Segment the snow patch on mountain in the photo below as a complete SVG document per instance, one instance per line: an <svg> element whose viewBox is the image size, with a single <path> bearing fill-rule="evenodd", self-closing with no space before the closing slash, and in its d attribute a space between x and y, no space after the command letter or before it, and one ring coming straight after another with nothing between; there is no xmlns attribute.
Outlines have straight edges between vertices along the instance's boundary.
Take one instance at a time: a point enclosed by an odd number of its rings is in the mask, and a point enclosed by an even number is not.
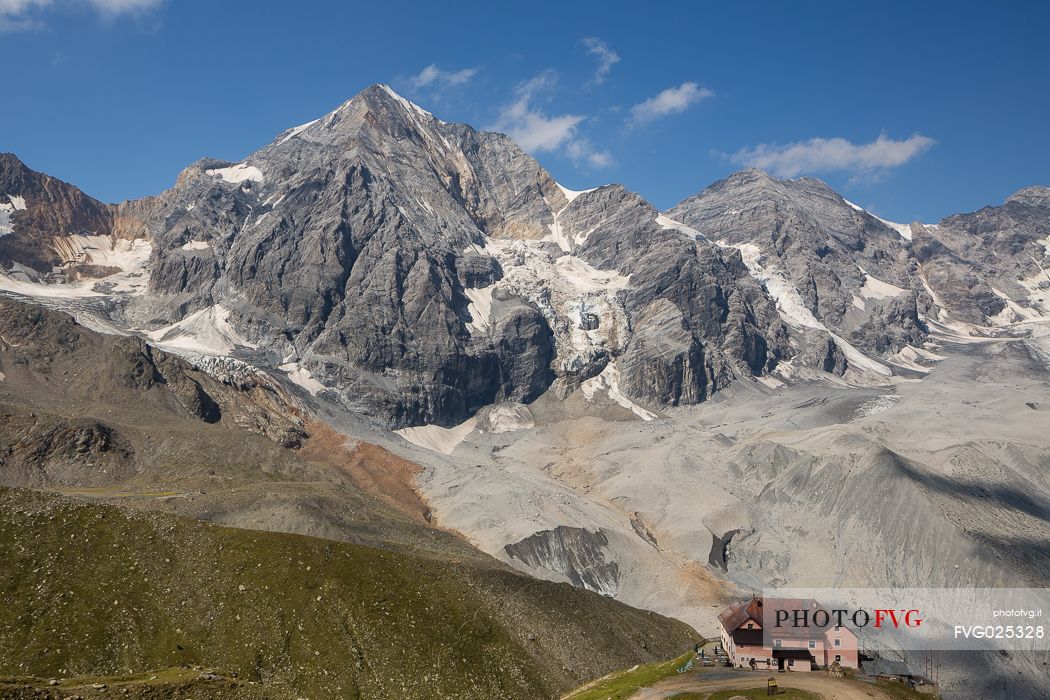
<svg viewBox="0 0 1050 700"><path fill-rule="evenodd" d="M699 231L672 219L663 214L658 214L656 218L656 223L666 230L676 230L696 240L707 239Z"/></svg>
<svg viewBox="0 0 1050 700"><path fill-rule="evenodd" d="M588 400L593 400L600 391L607 394L609 398L621 406L630 410L644 421L651 421L657 418L656 414L649 411L635 403L619 389L620 373L615 363L609 363L600 374L585 381L581 385L581 391Z"/></svg>
<svg viewBox="0 0 1050 700"><path fill-rule="evenodd" d="M861 297L865 299L873 299L880 300L895 297L905 293L907 290L883 281L871 276L862 268L858 266L858 268L865 276L865 283L859 291Z"/></svg>
<svg viewBox="0 0 1050 700"><path fill-rule="evenodd" d="M180 247L183 250L188 251L203 250L208 249L212 246L206 241L191 241L184 244Z"/></svg>
<svg viewBox="0 0 1050 700"><path fill-rule="evenodd" d="M397 93L387 85L383 84L381 88L402 105L406 109L426 118L433 119L433 114L403 97Z"/></svg>
<svg viewBox="0 0 1050 700"><path fill-rule="evenodd" d="M1050 236L1047 236L1046 238L1036 241L1036 243L1042 246L1044 250L1043 254L1043 258L1050 257Z"/></svg>
<svg viewBox="0 0 1050 700"><path fill-rule="evenodd" d="M152 250L151 244L143 239L124 240L103 236L90 236L73 235L52 237L51 247L63 260L61 268L47 276L48 281L37 271L16 263L7 272L0 272L0 288L30 297L47 298L79 298L110 295L141 295L146 293L148 273L147 267ZM104 268L114 268L118 271L105 277L80 279L74 282L64 282L65 271L81 265L92 265Z"/></svg>
<svg viewBox="0 0 1050 700"><path fill-rule="evenodd" d="M944 357L926 349L912 346L904 346L901 350L888 357L888 362L893 365L923 374L928 374L931 370L930 364L938 362L944 359Z"/></svg>
<svg viewBox="0 0 1050 700"><path fill-rule="evenodd" d="M756 244L744 243L731 245L721 240L719 245L738 249L746 266L753 277L761 283L776 303L778 310L786 323L797 328L819 330L829 334L853 368L885 377L892 376L892 370L884 364L867 356L847 341L829 330L824 324L817 319L806 305L797 289L784 273L771 264L767 264L760 248ZM869 290L871 294L884 293L890 288L904 291L875 279L876 284Z"/></svg>
<svg viewBox="0 0 1050 700"><path fill-rule="evenodd" d="M312 377L311 373L296 362L288 362L279 366L278 369L285 372L289 380L307 391L312 395L316 395L326 390L326 388L324 384Z"/></svg>
<svg viewBox="0 0 1050 700"><path fill-rule="evenodd" d="M178 354L191 353L220 356L229 355L238 347L255 348L256 346L241 336L229 322L230 311L221 305L214 305L191 314L179 322L145 334L158 347Z"/></svg>
<svg viewBox="0 0 1050 700"><path fill-rule="evenodd" d="M26 204L23 197L14 195L7 195L8 202L0 202L0 236L10 234L14 232L12 220L13 212L25 210Z"/></svg>
<svg viewBox="0 0 1050 700"><path fill-rule="evenodd" d="M570 204L578 197L583 194L595 191L598 188L594 188L577 191L569 189L558 183L555 183Z"/></svg>
<svg viewBox="0 0 1050 700"><path fill-rule="evenodd" d="M876 216L875 218L887 226L893 229L904 239L910 241L912 240L912 232L910 224L902 224L888 221Z"/></svg>
<svg viewBox="0 0 1050 700"><path fill-rule="evenodd" d="M561 209L555 211L549 201L544 196L544 200L552 212L553 221L548 225L549 233L543 240L554 242L565 252L570 252L572 248L572 242L568 236L566 236L560 222L560 215L568 208L569 204Z"/></svg>
<svg viewBox="0 0 1050 700"><path fill-rule="evenodd" d="M533 303L543 314L554 333L559 366L565 372L576 372L603 355L617 356L621 351L630 333L622 292L630 287L630 278L614 270L599 270L572 254L564 254L556 257L534 242L487 239L484 250L498 259L504 271L504 277L493 286Z"/></svg>
<svg viewBox="0 0 1050 700"><path fill-rule="evenodd" d="M1037 260L1037 265L1041 270L1037 273L1029 276L1018 281L1018 284L1027 290L1029 298L1029 304L1040 311L1043 315L1050 314L1050 270L1046 269Z"/></svg>
<svg viewBox="0 0 1050 700"><path fill-rule="evenodd" d="M598 187L579 191L570 190L559 184L555 183L567 200L566 205L556 211L550 201L545 197L543 199L551 213L553 219L552 223L548 224L549 233L543 240L556 243L564 252L572 252L574 242L577 246L585 243L590 233L597 228L598 223L589 230L574 233L565 231L562 225L560 217L579 196L595 191Z"/></svg>
<svg viewBox="0 0 1050 700"><path fill-rule="evenodd" d="M472 335L477 332L484 332L488 327L490 322L493 298L493 292L497 286L493 284L482 288L469 288L464 290L469 300L468 311L472 320L465 326Z"/></svg>
<svg viewBox="0 0 1050 700"><path fill-rule="evenodd" d="M293 138L299 135L318 122L321 119L316 119L292 128L281 134L274 145L280 145Z"/></svg>
<svg viewBox="0 0 1050 700"><path fill-rule="evenodd" d="M94 281L76 284L51 284L35 281L31 275L33 271L26 272L24 267L16 264L10 271L0 271L0 290L11 292L23 296L35 298L70 299L105 296L92 288Z"/></svg>
<svg viewBox="0 0 1050 700"><path fill-rule="evenodd" d="M601 270L593 267L580 258L570 255L563 255L555 260L555 265L562 278L568 281L574 289L585 292L590 291L625 289L629 287L629 277L621 275L617 270Z"/></svg>
<svg viewBox="0 0 1050 700"><path fill-rule="evenodd" d="M246 163L241 163L224 168L210 169L205 171L207 175L220 178L225 181L232 184L239 184L246 180L261 183L264 181L263 173L256 167L251 166Z"/></svg>
<svg viewBox="0 0 1050 700"><path fill-rule="evenodd" d="M491 434L500 434L530 429L535 427L535 421L528 407L517 403L502 403L491 406L480 414L481 418L477 427L480 432Z"/></svg>
<svg viewBox="0 0 1050 700"><path fill-rule="evenodd" d="M867 356L847 341L836 334L829 332L832 338L845 357L851 367L869 372L886 377L892 376L892 370L884 364Z"/></svg>
<svg viewBox="0 0 1050 700"><path fill-rule="evenodd" d="M70 236L55 236L51 242L51 247L62 260L63 265L88 264L125 269L139 264L139 254L149 248L148 242L138 239L131 241L115 240L108 236L92 236L72 235Z"/></svg>
<svg viewBox="0 0 1050 700"><path fill-rule="evenodd" d="M824 324L820 322L806 306L799 292L785 274L771 264L767 264L760 248L752 243L729 244L719 240L718 245L725 247L733 247L740 251L744 263L753 277L763 284L776 303L779 310L786 323L797 327L827 330Z"/></svg>
<svg viewBox="0 0 1050 700"><path fill-rule="evenodd" d="M850 201L843 198L843 201L852 208L858 211L869 214L885 225L893 229L904 239L910 241L912 240L911 224L902 224L889 221L875 215Z"/></svg>
<svg viewBox="0 0 1050 700"><path fill-rule="evenodd" d="M429 425L399 429L394 432L409 442L423 448L449 456L455 449L473 430L477 421L475 416L466 421L451 428L445 428L435 425Z"/></svg>
<svg viewBox="0 0 1050 700"><path fill-rule="evenodd" d="M1039 319L1044 315L1034 308L1027 308L1018 304L1005 293L994 287L990 287L991 291L1003 301L1005 305L1003 309L997 314L988 318L995 326L1004 326L1027 320Z"/></svg>

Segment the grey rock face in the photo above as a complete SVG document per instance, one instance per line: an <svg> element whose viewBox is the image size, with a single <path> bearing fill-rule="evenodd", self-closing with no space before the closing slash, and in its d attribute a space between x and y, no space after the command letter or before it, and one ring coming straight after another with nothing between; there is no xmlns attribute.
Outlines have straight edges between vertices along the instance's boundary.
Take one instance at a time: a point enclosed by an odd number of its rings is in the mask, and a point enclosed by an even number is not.
<svg viewBox="0 0 1050 700"><path fill-rule="evenodd" d="M289 131L239 165L204 159L185 170L172 190L127 214L143 221L154 242L149 296L130 312L146 327L166 325L213 304L229 309L233 325L276 363L293 360L339 394L346 406L372 414L395 427L432 423L451 426L496 400L530 402L561 377L570 389L599 373L627 349L635 320L652 323L645 311L657 299L676 308L686 347L668 369L650 354L662 340L641 338L625 363L630 394L655 405L701 401L737 375L766 373L790 353L776 309L734 253L657 223L658 212L639 197L615 185L573 198L507 137L440 121L383 87L375 85L320 120ZM556 310L544 285L506 281L507 266L531 265L537 255L579 298ZM579 349L579 333L603 336L604 342ZM578 274L606 276L578 288ZM580 234L566 246L552 231ZM623 293L605 292L622 278Z"/></svg>
<svg viewBox="0 0 1050 700"><path fill-rule="evenodd" d="M109 236L113 229L113 208L85 194L74 186L45 174L33 171L11 153L0 153L0 244L0 266L9 270L14 262L34 270L37 276L45 276L52 272L52 268L77 261L66 260L61 253L62 247L54 244L54 238L74 234ZM82 271L91 276L92 269Z"/></svg>
<svg viewBox="0 0 1050 700"><path fill-rule="evenodd" d="M631 396L644 397L658 397L671 405L697 403L705 399L709 391L728 381L726 376L717 376L706 361L703 345L690 333L681 310L672 302L665 299L657 299L646 306L635 319L634 334L621 363L624 390Z"/></svg>
<svg viewBox="0 0 1050 700"><path fill-rule="evenodd" d="M619 580L619 565L614 561L606 561L605 551L609 543L607 535L601 530L591 532L581 528L559 526L553 529L537 532L522 540L505 546L506 554L532 568L542 568L563 575L575 586L610 595L616 594Z"/></svg>
<svg viewBox="0 0 1050 700"><path fill-rule="evenodd" d="M549 175L504 136L441 122L380 85L366 90L321 120L283 135L240 165L203 160L184 171L174 189L159 198L146 223L155 241L151 282L154 297L138 311L156 326L169 323L192 311L218 304L231 310L237 327L276 358L296 357L314 376L338 390L346 404L376 415L395 427L424 423L455 424L485 404L504 399L530 401L549 385L552 344L543 316L522 304L491 325L486 343L470 336L465 290L492 284L502 273L492 259L472 252L486 236L530 239L540 237L551 216L549 203L565 199Z"/></svg>
<svg viewBox="0 0 1050 700"><path fill-rule="evenodd" d="M786 341L786 332L772 302L748 273L736 251L724 251L708 241L678 229L666 227L658 221L659 212L641 198L616 184L580 195L558 218L563 230L572 234L572 252L597 269L615 270L631 280L623 304L632 328L620 366L626 394L656 405L674 405L701 402L734 377L766 374L791 353Z"/></svg>
<svg viewBox="0 0 1050 700"><path fill-rule="evenodd" d="M727 246L738 247L763 274L782 274L798 293L806 310L821 324L864 351L884 356L924 342L929 331L923 317L943 321L958 320L984 327L996 327L1044 315L1050 310L1050 279L1046 266L1050 228L1050 187L1028 187L1011 196L1003 205L948 217L936 225L892 226L848 203L820 181L809 178L778 180L756 170L746 170L726 178L671 209L667 214ZM807 364L820 354L818 347L806 347L802 354Z"/></svg>
<svg viewBox="0 0 1050 700"><path fill-rule="evenodd" d="M921 346L927 338L928 328L919 316L918 301L922 293L917 290L911 289L902 294L889 297L885 299L868 299L864 301L866 314L853 324L846 337L852 344L877 354L890 354L899 350L905 345Z"/></svg>
<svg viewBox="0 0 1050 700"><path fill-rule="evenodd" d="M493 257L477 254L471 251L464 255L458 260L457 269L457 278L463 288L483 288L494 284L502 278L502 269L498 261Z"/></svg>
<svg viewBox="0 0 1050 700"><path fill-rule="evenodd" d="M981 323L1005 309L1005 302L996 296L988 282L974 271L974 262L961 257L940 240L933 237L925 228L915 236L917 258L922 264L926 281L944 306L951 309L963 320L973 323Z"/></svg>
<svg viewBox="0 0 1050 700"><path fill-rule="evenodd" d="M921 227L915 238L916 254L921 263L928 283L939 299L962 319L975 324L989 324L995 316L1006 322L1021 320L1005 299L1045 310L1050 288L1050 277L1046 273L1047 241L1050 236L1050 187L1028 187L1014 194L1002 206L989 206L972 213L949 216L933 227Z"/></svg>
<svg viewBox="0 0 1050 700"><path fill-rule="evenodd" d="M153 340L183 338L181 322L196 318L228 325L250 363L307 374L312 392L318 383L350 409L368 414L393 427L458 424L484 406L503 401L528 402L545 392L606 391L626 408L631 400L653 407L702 402L736 378L763 377L783 365L842 374L867 362L854 349L886 358L927 338L926 318L998 325L1050 311L1050 279L1042 265L1050 248L1050 189L1027 187L1001 206L948 218L935 227L890 225L850 204L817 179L778 180L754 169L735 173L663 214L618 184L582 192L567 191L507 137L441 121L382 86L372 86L317 121L289 130L239 164L203 158L183 171L171 191L118 206L101 205L70 186L29 170L10 156L0 157L0 195L24 191L29 207L15 212L16 234L0 235L0 264L64 265L60 277L106 276L114 271L87 259L72 267L54 251L76 247L41 232L99 233L118 239L147 238L151 245L148 291L138 278L96 283L95 292L115 291L105 321L145 332L176 325Z"/></svg>
<svg viewBox="0 0 1050 700"><path fill-rule="evenodd" d="M783 274L797 290L806 309L822 324L868 352L893 352L906 345L924 342L926 330L918 317L918 299L927 300L916 274L917 264L907 244L896 231L873 216L849 204L825 184L817 179L778 180L757 169L738 172L673 207L667 215L696 229L712 240L749 252L747 246L755 246L763 265ZM869 288L881 281L897 288L897 293L885 286L870 292Z"/></svg>

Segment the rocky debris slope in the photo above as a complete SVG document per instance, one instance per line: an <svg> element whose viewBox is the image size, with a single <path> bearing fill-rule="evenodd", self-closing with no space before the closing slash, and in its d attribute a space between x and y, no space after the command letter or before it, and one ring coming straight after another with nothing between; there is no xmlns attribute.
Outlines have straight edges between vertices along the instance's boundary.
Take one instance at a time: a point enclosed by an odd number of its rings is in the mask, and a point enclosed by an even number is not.
<svg viewBox="0 0 1050 700"><path fill-rule="evenodd" d="M1050 336L1023 338L974 338L934 332L938 363L921 382L898 377L890 389L811 381L786 388L736 382L715 401L668 412L663 419L650 422L583 416L545 397L531 406L532 425L504 433L470 432L448 457L412 451L428 467L419 481L439 521L471 536L485 550L534 575L586 585L588 569L617 567L615 597L687 620L703 633L714 634L715 615L730 595L768 586L861 587L1045 587L1050 577L1050 482L1047 478L1050 427L1042 398L1050 388ZM958 665L954 685L989 688L989 698L1023 687L1016 674L1037 678L1046 693L1045 657L986 658L989 674ZM582 529L580 537L559 536L558 530Z"/></svg>
<svg viewBox="0 0 1050 700"><path fill-rule="evenodd" d="M301 411L292 397L261 373L247 372L221 380L213 376L222 373L218 367L207 374L178 357L159 350L137 337L96 334L63 313L0 298L0 371L3 375L2 394L11 405L41 406L57 413L100 417L102 407L117 406L116 416L164 418L236 427L267 437L282 446L297 447L306 439ZM108 427L91 428L85 438L91 445L122 444L122 440ZM42 427L38 424L19 441L29 446L41 444L41 435L32 436Z"/></svg>
<svg viewBox="0 0 1050 700"><path fill-rule="evenodd" d="M37 595L60 601L54 609L63 619L61 635L43 634L55 624L42 619L39 630L0 621L0 675L110 675L180 663L203 664L264 683L277 697L340 693L332 688L358 687L365 696L396 687L400 697L424 696L446 683L456 697L548 697L619 666L665 657L695 638L685 626L567 586L535 585L451 534L423 526L427 514L401 513L360 492L366 481L391 480L394 468L410 472L419 468L365 442L349 443L323 426L306 424L305 445L292 450L268 426L280 416L294 422L298 409L293 398L247 383L225 384L138 339L97 334L60 313L5 301L0 302L0 413L0 483L67 492L112 505L83 505L0 489L0 543L11 579L0 584L17 604L3 608L13 614L36 605ZM324 535L328 541L209 527L155 512L173 512L243 528ZM190 381L213 400L218 416L191 411L178 396ZM318 625L280 611L286 602L299 610L323 594ZM413 644L413 633L427 649L408 670L393 665ZM342 618L353 620L354 649L330 647L329 638L347 639ZM415 630L390 647L390 624ZM339 574L344 552L353 579L365 573L368 586ZM68 555L66 530L77 530L77 553ZM210 643L216 625L227 625L221 646ZM211 567L200 568L201 551L215 551ZM103 601L93 582L112 581ZM586 654L579 654L576 638L592 639ZM252 640L248 646L228 643L232 635ZM403 580L438 587L417 590ZM359 666L328 661L358 658ZM493 416L493 430L507 418ZM31 649L25 657L10 650Z"/></svg>
<svg viewBox="0 0 1050 700"><path fill-rule="evenodd" d="M482 556L451 534L420 526L367 495L377 490L381 499L402 494L387 487L397 459L369 443L348 443L345 435L335 435L322 422L306 420L303 402L264 374L232 362L216 363L205 372L136 338L101 334L79 325L65 314L0 298L0 484L67 492L147 510L164 510L231 526L292 532L395 549L427 550L465 558ZM401 471L419 468L404 462Z"/></svg>
<svg viewBox="0 0 1050 700"><path fill-rule="evenodd" d="M599 529L596 533L580 528L559 526L551 530L540 531L516 543L507 544L504 549L508 557L518 560L530 569L545 570L553 574L564 576L572 585L611 596L615 595L619 578L619 568L615 561L610 562L605 560L605 549L609 544L607 536Z"/></svg>
<svg viewBox="0 0 1050 700"><path fill-rule="evenodd" d="M0 695L7 700L107 700L115 698L130 700L174 700L188 697L197 700L289 700L294 696L263 684L244 680L194 664L183 667L164 668L135 674L122 674L114 676L87 676L56 678L45 678L26 676L0 677Z"/></svg>

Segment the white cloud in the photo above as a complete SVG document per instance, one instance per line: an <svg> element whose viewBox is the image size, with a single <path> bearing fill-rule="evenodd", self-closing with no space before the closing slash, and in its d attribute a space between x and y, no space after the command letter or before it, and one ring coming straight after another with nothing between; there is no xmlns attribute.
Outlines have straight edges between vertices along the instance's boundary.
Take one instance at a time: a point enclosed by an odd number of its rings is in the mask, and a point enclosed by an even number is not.
<svg viewBox="0 0 1050 700"><path fill-rule="evenodd" d="M0 0L0 32L33 29L43 26L40 15L44 9L60 6L67 7L79 4L89 6L99 14L106 18L112 18L122 14L137 13L153 9L161 5L163 0Z"/></svg>
<svg viewBox="0 0 1050 700"><path fill-rule="evenodd" d="M0 32L17 31L35 28L38 24L34 12L49 5L52 0L0 0Z"/></svg>
<svg viewBox="0 0 1050 700"><path fill-rule="evenodd" d="M678 86L666 89L655 96L635 105L631 109L630 123L634 125L644 124L664 116L683 112L693 104L714 95L713 91L699 86L694 82L685 82Z"/></svg>
<svg viewBox="0 0 1050 700"><path fill-rule="evenodd" d="M49 5L51 0L0 0L0 14L5 15L16 15L23 14L33 8Z"/></svg>
<svg viewBox="0 0 1050 700"><path fill-rule="evenodd" d="M525 150L531 153L556 150L571 140L578 124L584 120L584 115L568 114L550 116L532 104L535 94L539 91L551 88L556 82L556 76L551 70L545 72L516 87L516 99L501 108L499 116L491 128L508 134Z"/></svg>
<svg viewBox="0 0 1050 700"><path fill-rule="evenodd" d="M534 104L537 94L551 89L558 83L555 71L548 70L515 87L515 100L503 106L495 123L488 128L507 133L526 151L531 153L559 151L577 165L597 169L613 165L613 157L608 151L595 148L588 139L578 134L578 126L587 119L585 115L575 114L550 115Z"/></svg>
<svg viewBox="0 0 1050 700"><path fill-rule="evenodd" d="M603 41L595 37L587 37L582 40L587 49L588 55L593 55L597 58L598 64L594 77L590 82L596 85L602 84L614 65L620 61L620 56Z"/></svg>
<svg viewBox="0 0 1050 700"><path fill-rule="evenodd" d="M508 133L524 149L530 152L555 150L570 139L576 127L585 117L579 115L571 115L548 116L538 110L530 108L527 101L520 99L503 109L496 129Z"/></svg>
<svg viewBox="0 0 1050 700"><path fill-rule="evenodd" d="M566 146L565 151L566 155L578 165L583 164L594 169L601 169L611 166L614 162L612 155L606 150L596 150L587 138L580 138L569 142Z"/></svg>
<svg viewBox="0 0 1050 700"><path fill-rule="evenodd" d="M478 73L479 69L475 67L456 70L443 70L435 64L430 64L419 73L408 80L409 84L416 89L434 84L442 84L446 86L456 86L466 84Z"/></svg>
<svg viewBox="0 0 1050 700"><path fill-rule="evenodd" d="M163 0L86 0L88 4L102 14L112 16L125 13L133 13L153 9L159 6Z"/></svg>
<svg viewBox="0 0 1050 700"><path fill-rule="evenodd" d="M876 175L888 169L902 165L926 151L936 143L932 138L916 134L905 140L894 140L882 134L875 141L865 144L855 144L843 138L814 138L781 146L773 144L760 144L752 148L745 148L728 157L733 163L760 168L780 177L794 177L804 173L839 171L849 171L855 176Z"/></svg>

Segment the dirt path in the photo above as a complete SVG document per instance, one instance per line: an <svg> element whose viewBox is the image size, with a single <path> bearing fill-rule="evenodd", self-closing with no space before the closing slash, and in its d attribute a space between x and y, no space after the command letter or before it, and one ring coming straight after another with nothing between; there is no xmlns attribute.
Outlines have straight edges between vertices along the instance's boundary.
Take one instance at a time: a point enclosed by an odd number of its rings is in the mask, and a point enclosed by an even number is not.
<svg viewBox="0 0 1050 700"><path fill-rule="evenodd" d="M693 692L710 693L721 690L765 687L768 676L758 673L741 673L738 678L705 679L703 672L665 679L650 688L643 688L632 696L630 700L656 700L669 697L676 693L689 691ZM792 674L777 674L777 680L781 689L794 688L818 693L827 700L890 700L890 697L873 686L853 681L833 678L819 672L808 674L804 673Z"/></svg>

